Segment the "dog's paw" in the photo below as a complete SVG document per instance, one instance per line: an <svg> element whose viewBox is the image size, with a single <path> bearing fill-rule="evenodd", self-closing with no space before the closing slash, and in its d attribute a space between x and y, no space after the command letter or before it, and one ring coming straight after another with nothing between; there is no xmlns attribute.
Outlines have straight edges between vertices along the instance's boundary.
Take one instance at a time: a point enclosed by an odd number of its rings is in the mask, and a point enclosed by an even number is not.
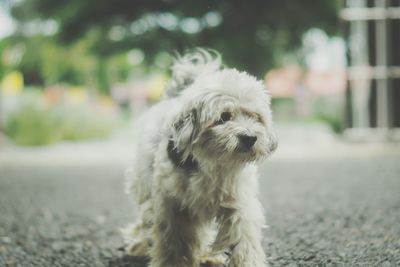
<svg viewBox="0 0 400 267"><path fill-rule="evenodd" d="M138 257L147 257L149 256L149 252L150 246L149 242L143 241L139 242L134 244L132 244L126 248L126 253L131 256Z"/></svg>
<svg viewBox="0 0 400 267"><path fill-rule="evenodd" d="M205 255L207 256L202 256L200 259L201 267L224 267L225 265L226 259L224 256L220 255Z"/></svg>

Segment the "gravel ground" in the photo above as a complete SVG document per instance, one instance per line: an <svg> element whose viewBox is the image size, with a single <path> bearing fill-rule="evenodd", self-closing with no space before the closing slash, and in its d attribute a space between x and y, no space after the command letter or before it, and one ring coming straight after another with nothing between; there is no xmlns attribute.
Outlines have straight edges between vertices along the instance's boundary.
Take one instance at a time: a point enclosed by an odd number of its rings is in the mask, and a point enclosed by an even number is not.
<svg viewBox="0 0 400 267"><path fill-rule="evenodd" d="M264 245L271 266L400 266L400 157L398 154L347 158L310 158L302 160L282 159L268 161L261 169L260 197L266 210L269 227L265 231ZM51 164L0 164L0 266L38 266L42 267L69 266L105 266L116 267L123 266L146 267L146 261L124 256L120 248L122 244L118 229L133 220L132 205L123 193L123 165L102 163L97 165Z"/></svg>

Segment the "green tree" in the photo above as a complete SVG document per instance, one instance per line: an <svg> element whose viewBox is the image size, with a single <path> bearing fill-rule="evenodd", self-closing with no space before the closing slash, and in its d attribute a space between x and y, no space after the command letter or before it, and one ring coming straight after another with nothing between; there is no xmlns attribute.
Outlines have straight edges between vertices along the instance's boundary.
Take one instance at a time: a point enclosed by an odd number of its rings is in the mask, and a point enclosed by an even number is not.
<svg viewBox="0 0 400 267"><path fill-rule="evenodd" d="M302 34L311 27L321 28L330 33L335 33L338 21L337 16L338 1L326 0L304 0L300 1L286 0L248 0L244 1L234 0L229 1L215 0L188 1L183 0L60 0L24 0L14 7L11 14L19 21L23 22L38 19L46 20L51 19L59 24L58 37L62 43L70 43L95 32L98 39L90 49L96 55L103 58L103 65L111 55L135 48L144 50L146 62L153 62L159 51L179 51L198 46L209 47L220 51L228 64L245 69L257 75L263 75L267 69L280 63L281 57L296 49L301 43Z"/></svg>
<svg viewBox="0 0 400 267"><path fill-rule="evenodd" d="M86 39L82 38L70 45L60 45L59 42L50 36L37 35L32 37L14 36L10 37L5 40L7 44L2 52L3 54L18 53L20 58L11 62L6 65L9 70L17 69L23 72L25 81L29 84L38 85L59 83L84 84L91 80L94 74L90 70L96 66L96 57L87 52L90 44Z"/></svg>

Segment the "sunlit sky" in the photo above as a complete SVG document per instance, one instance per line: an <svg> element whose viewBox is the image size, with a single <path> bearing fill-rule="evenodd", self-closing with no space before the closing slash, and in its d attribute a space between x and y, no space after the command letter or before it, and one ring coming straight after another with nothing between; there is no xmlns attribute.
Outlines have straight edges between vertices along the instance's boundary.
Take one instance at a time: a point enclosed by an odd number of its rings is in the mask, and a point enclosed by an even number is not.
<svg viewBox="0 0 400 267"><path fill-rule="evenodd" d="M9 14L8 11L7 5L0 1L0 39L1 39L9 35L13 32L15 28L15 24L14 24L12 19Z"/></svg>
<svg viewBox="0 0 400 267"><path fill-rule="evenodd" d="M320 71L328 71L332 69L341 68L346 67L346 47L343 38L337 37L329 37L326 33L321 30L317 29L311 29L304 35L303 40L303 49L306 50L306 55L305 60L308 67L313 70Z"/></svg>

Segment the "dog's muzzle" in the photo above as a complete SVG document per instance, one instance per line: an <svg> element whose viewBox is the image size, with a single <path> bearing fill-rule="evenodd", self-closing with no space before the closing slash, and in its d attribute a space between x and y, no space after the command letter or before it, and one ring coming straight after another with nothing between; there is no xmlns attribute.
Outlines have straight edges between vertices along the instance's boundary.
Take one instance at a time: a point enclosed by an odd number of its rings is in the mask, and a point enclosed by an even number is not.
<svg viewBox="0 0 400 267"><path fill-rule="evenodd" d="M240 152L246 152L250 151L256 142L257 140L257 136L241 134L239 135L238 136L239 141L238 150Z"/></svg>

